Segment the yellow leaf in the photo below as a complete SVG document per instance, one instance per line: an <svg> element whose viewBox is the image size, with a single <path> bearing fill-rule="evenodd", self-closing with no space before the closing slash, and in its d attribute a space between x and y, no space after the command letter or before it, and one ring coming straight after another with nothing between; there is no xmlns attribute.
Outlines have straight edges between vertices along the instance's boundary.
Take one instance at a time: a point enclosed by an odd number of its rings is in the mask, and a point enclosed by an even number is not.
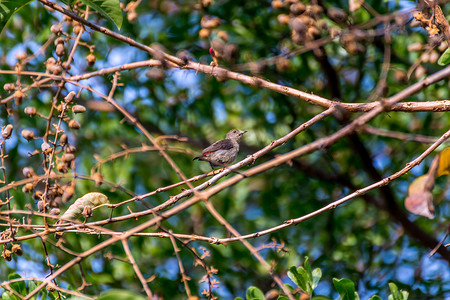
<svg viewBox="0 0 450 300"><path fill-rule="evenodd" d="M433 198L430 190L427 190L426 184L428 179L428 175L422 175L415 179L410 185L408 191L408 196L405 200L405 208L410 212L414 214L426 217L430 219L434 218L434 211Z"/></svg>
<svg viewBox="0 0 450 300"><path fill-rule="evenodd" d="M425 188L425 184L428 177L427 175L422 175L418 177L409 185L408 191L409 195L416 194L424 192Z"/></svg>
<svg viewBox="0 0 450 300"><path fill-rule="evenodd" d="M450 174L450 147L446 147L440 154L439 166L438 169L436 178L442 175L446 175Z"/></svg>

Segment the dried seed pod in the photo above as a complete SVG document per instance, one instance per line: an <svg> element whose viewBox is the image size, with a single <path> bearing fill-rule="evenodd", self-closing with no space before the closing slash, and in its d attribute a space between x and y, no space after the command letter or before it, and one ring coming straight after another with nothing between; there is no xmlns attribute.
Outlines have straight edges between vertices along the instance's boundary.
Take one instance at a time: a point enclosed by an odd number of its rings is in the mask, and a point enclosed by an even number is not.
<svg viewBox="0 0 450 300"><path fill-rule="evenodd" d="M3 129L2 133L2 137L5 139L9 139L11 136L13 128L13 125L9 124Z"/></svg>
<svg viewBox="0 0 450 300"><path fill-rule="evenodd" d="M5 259L6 260L9 262L12 260L11 254L13 253L10 250L6 249L2 252L2 255Z"/></svg>
<svg viewBox="0 0 450 300"><path fill-rule="evenodd" d="M225 42L228 42L229 39L228 34L226 31L222 30L218 32L217 35L217 36Z"/></svg>
<svg viewBox="0 0 450 300"><path fill-rule="evenodd" d="M56 167L57 167L58 172L62 173L66 173L68 172L68 168L66 164L62 162L58 162Z"/></svg>
<svg viewBox="0 0 450 300"><path fill-rule="evenodd" d="M62 112L63 108L66 110L67 110L62 104L58 104L56 107L56 109L58 112Z"/></svg>
<svg viewBox="0 0 450 300"><path fill-rule="evenodd" d="M430 54L430 60L429 58L430 63L431 63L435 64L438 60L440 56L438 52L433 50Z"/></svg>
<svg viewBox="0 0 450 300"><path fill-rule="evenodd" d="M53 25L52 25L50 29L52 33L53 33L59 36L62 32L62 28L61 24L55 24Z"/></svg>
<svg viewBox="0 0 450 300"><path fill-rule="evenodd" d="M394 79L399 82L406 83L407 81L407 75L405 71L401 70L395 70L394 75Z"/></svg>
<svg viewBox="0 0 450 300"><path fill-rule="evenodd" d="M324 30L328 30L328 26L326 22L325 21L321 19L322 20L319 20L316 22L316 26L321 29Z"/></svg>
<svg viewBox="0 0 450 300"><path fill-rule="evenodd" d="M82 26L81 25L77 25L73 27L73 30L74 34L78 35L81 31L82 30Z"/></svg>
<svg viewBox="0 0 450 300"><path fill-rule="evenodd" d="M62 57L65 53L64 44L60 43L62 44L58 44L56 47L56 51L55 52L57 56Z"/></svg>
<svg viewBox="0 0 450 300"><path fill-rule="evenodd" d="M95 184L96 186L100 186L103 182L103 176L98 172L92 175L93 180L94 178Z"/></svg>
<svg viewBox="0 0 450 300"><path fill-rule="evenodd" d="M309 10L310 10L311 14L317 17L320 17L323 12L323 7L319 5L312 5Z"/></svg>
<svg viewBox="0 0 450 300"><path fill-rule="evenodd" d="M52 208L49 213L49 214L54 215L59 215L60 213L60 209L58 208Z"/></svg>
<svg viewBox="0 0 450 300"><path fill-rule="evenodd" d="M71 25L72 23L72 18L66 15L65 17L64 15L64 21L67 25Z"/></svg>
<svg viewBox="0 0 450 300"><path fill-rule="evenodd" d="M55 291L54 287L53 287L49 285L48 284L46 288L47 290L47 291L51 293Z"/></svg>
<svg viewBox="0 0 450 300"><path fill-rule="evenodd" d="M299 15L305 12L306 8L305 4L301 3L303 2L300 2L292 4L291 5L289 8L291 13L297 15Z"/></svg>
<svg viewBox="0 0 450 300"><path fill-rule="evenodd" d="M65 61L62 63L62 67L67 70L70 70L71 69L71 65L67 63L69 62Z"/></svg>
<svg viewBox="0 0 450 300"><path fill-rule="evenodd" d="M34 187L32 183L29 183L25 184L22 188L22 192L25 193L29 193L33 191Z"/></svg>
<svg viewBox="0 0 450 300"><path fill-rule="evenodd" d="M220 19L216 17L207 16L203 16L201 20L201 25L203 28L207 28L210 29L218 27L220 24Z"/></svg>
<svg viewBox="0 0 450 300"><path fill-rule="evenodd" d="M59 141L61 142L59 143L63 146L67 145L68 141L68 136L66 134L62 134Z"/></svg>
<svg viewBox="0 0 450 300"><path fill-rule="evenodd" d="M52 65L56 64L56 59L53 57L49 57L51 58L48 58L46 62L47 68Z"/></svg>
<svg viewBox="0 0 450 300"><path fill-rule="evenodd" d="M65 153L64 155L63 153L62 160L66 163L68 163L74 160L75 158L74 154L70 153Z"/></svg>
<svg viewBox="0 0 450 300"><path fill-rule="evenodd" d="M87 218L86 219L91 217L92 215L92 210L91 206L85 206L82 212L83 217Z"/></svg>
<svg viewBox="0 0 450 300"><path fill-rule="evenodd" d="M62 197L62 201L65 203L67 202L73 197L75 190L73 186L70 186L66 187L63 193Z"/></svg>
<svg viewBox="0 0 450 300"><path fill-rule="evenodd" d="M280 0L274 0L271 2L271 6L276 9L282 8L283 6L283 2Z"/></svg>
<svg viewBox="0 0 450 300"><path fill-rule="evenodd" d="M81 127L80 123L78 123L75 119L71 119L73 120L70 120L68 125L69 125L70 128L75 129L80 129Z"/></svg>
<svg viewBox="0 0 450 300"><path fill-rule="evenodd" d="M311 40L315 39L315 38L320 36L320 31L317 27L313 26L312 26L308 28L306 35L307 38Z"/></svg>
<svg viewBox="0 0 450 300"><path fill-rule="evenodd" d="M11 92L15 90L15 86L14 83L6 83L5 85L4 83L3 89L8 92Z"/></svg>
<svg viewBox="0 0 450 300"><path fill-rule="evenodd" d="M291 32L291 38L294 43L298 45L302 45L304 42L305 41L303 35L299 34L297 31L293 30Z"/></svg>
<svg viewBox="0 0 450 300"><path fill-rule="evenodd" d="M332 27L331 29L330 27L329 34L330 32L330 37L334 39L336 37L340 34L340 30L338 28L334 27Z"/></svg>
<svg viewBox="0 0 450 300"><path fill-rule="evenodd" d="M30 116L31 117L35 116L37 112L36 108L34 107L27 107L24 109L24 113Z"/></svg>
<svg viewBox="0 0 450 300"><path fill-rule="evenodd" d="M202 38L208 38L211 32L209 29L203 28L199 31L199 37Z"/></svg>
<svg viewBox="0 0 450 300"><path fill-rule="evenodd" d="M43 142L41 146L41 148L42 152L46 155L48 155L52 152L52 148L49 143L45 142Z"/></svg>
<svg viewBox="0 0 450 300"><path fill-rule="evenodd" d="M76 147L70 144L68 144L65 149L65 153L75 153L76 151Z"/></svg>
<svg viewBox="0 0 450 300"><path fill-rule="evenodd" d="M71 91L64 99L66 103L71 103L73 100L75 96L76 95L74 91Z"/></svg>
<svg viewBox="0 0 450 300"><path fill-rule="evenodd" d="M47 68L49 72L50 72L55 75L57 75L61 74L62 70L62 67L59 65L54 64L56 65L51 65L51 66Z"/></svg>
<svg viewBox="0 0 450 300"><path fill-rule="evenodd" d="M64 44L65 42L64 38L62 37L58 37L55 41L54 43L55 45L56 46L60 44Z"/></svg>
<svg viewBox="0 0 450 300"><path fill-rule="evenodd" d="M86 109L83 105L75 105L72 107L72 111L75 113L83 113L87 110Z"/></svg>
<svg viewBox="0 0 450 300"><path fill-rule="evenodd" d="M14 95L14 100L17 106L21 105L23 101L23 99L26 95L20 90L18 90L14 93L13 97Z"/></svg>
<svg viewBox="0 0 450 300"><path fill-rule="evenodd" d="M211 5L212 1L213 0L202 0L201 2L203 7L205 7L205 8Z"/></svg>
<svg viewBox="0 0 450 300"><path fill-rule="evenodd" d="M302 35L306 33L308 27L307 26L300 18L296 18L291 21L290 26L296 33Z"/></svg>
<svg viewBox="0 0 450 300"><path fill-rule="evenodd" d="M127 14L127 18L129 22L132 22L136 20L137 18L137 14L135 10L135 9L128 11Z"/></svg>
<svg viewBox="0 0 450 300"><path fill-rule="evenodd" d="M329 8L327 12L329 18L335 22L339 24L340 24L344 23L347 19L347 13L343 10L339 8L333 7L331 8Z"/></svg>
<svg viewBox="0 0 450 300"><path fill-rule="evenodd" d="M284 72L288 70L290 66L290 62L287 58L283 57L278 57L275 62L276 68L278 72Z"/></svg>
<svg viewBox="0 0 450 300"><path fill-rule="evenodd" d="M345 45L345 49L346 49L348 53L354 55L362 53L365 51L365 47L364 46L360 44L355 42L348 43L350 44Z"/></svg>
<svg viewBox="0 0 450 300"><path fill-rule="evenodd" d="M416 79L420 79L424 74L425 76L426 70L423 66L419 65L416 69L414 73L414 75Z"/></svg>
<svg viewBox="0 0 450 300"><path fill-rule="evenodd" d="M34 134L31 130L25 129L23 130L22 130L21 134L25 139L29 141L34 139Z"/></svg>
<svg viewBox="0 0 450 300"><path fill-rule="evenodd" d="M86 58L87 61L90 66L94 65L95 64L96 58L94 54L91 53L87 55Z"/></svg>
<svg viewBox="0 0 450 300"><path fill-rule="evenodd" d="M45 204L43 200L39 200L41 201L38 201L37 205L38 207L38 211L40 212L44 212L45 210Z"/></svg>
<svg viewBox="0 0 450 300"><path fill-rule="evenodd" d="M51 207L57 208L61 206L63 204L62 199L60 196L56 196L58 197L55 197L51 204L53 206Z"/></svg>
<svg viewBox="0 0 450 300"><path fill-rule="evenodd" d="M438 50L441 52L443 52L448 48L447 43L446 41L442 41L438 47Z"/></svg>
<svg viewBox="0 0 450 300"><path fill-rule="evenodd" d="M423 44L422 44L418 42L416 43L414 43L407 46L407 50L411 52L412 51L421 51L423 48Z"/></svg>
<svg viewBox="0 0 450 300"><path fill-rule="evenodd" d="M430 61L430 53L428 52L423 52L421 56L420 55L420 60L424 63L426 63Z"/></svg>
<svg viewBox="0 0 450 300"><path fill-rule="evenodd" d="M24 167L22 172L25 177L30 178L35 175L35 174L34 170L30 167Z"/></svg>
<svg viewBox="0 0 450 300"><path fill-rule="evenodd" d="M20 245L18 244L14 244L12 247L12 252L18 255L18 256L22 256L23 254L23 250L22 250Z"/></svg>
<svg viewBox="0 0 450 300"><path fill-rule="evenodd" d="M40 190L35 190L33 195L33 199L37 201L40 200L41 200L42 196L43 196L43 192Z"/></svg>
<svg viewBox="0 0 450 300"><path fill-rule="evenodd" d="M290 18L288 15L284 14L279 14L277 17L278 22L282 24L289 24Z"/></svg>

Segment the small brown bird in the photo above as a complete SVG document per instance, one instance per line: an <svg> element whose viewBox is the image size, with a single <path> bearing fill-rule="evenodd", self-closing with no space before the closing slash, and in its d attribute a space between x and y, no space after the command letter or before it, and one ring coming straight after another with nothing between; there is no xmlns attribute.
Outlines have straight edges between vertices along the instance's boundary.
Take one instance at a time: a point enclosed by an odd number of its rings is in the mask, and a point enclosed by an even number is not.
<svg viewBox="0 0 450 300"><path fill-rule="evenodd" d="M214 143L208 147L202 150L202 154L194 158L193 160L199 159L200 160L209 162L214 172L214 166L224 167L234 161L239 151L239 142L243 134L248 131L242 131L238 129L233 129L227 133L226 138L218 141Z"/></svg>

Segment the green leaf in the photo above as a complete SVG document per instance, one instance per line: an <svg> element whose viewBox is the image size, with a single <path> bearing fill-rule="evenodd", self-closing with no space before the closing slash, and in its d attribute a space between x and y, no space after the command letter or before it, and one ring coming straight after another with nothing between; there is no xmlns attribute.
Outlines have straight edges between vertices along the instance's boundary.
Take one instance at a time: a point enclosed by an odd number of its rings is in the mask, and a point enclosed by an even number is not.
<svg viewBox="0 0 450 300"><path fill-rule="evenodd" d="M409 296L409 292L407 291L401 291L402 297L403 295L403 300L407 300Z"/></svg>
<svg viewBox="0 0 450 300"><path fill-rule="evenodd" d="M377 295L373 295L375 296L373 296L368 300L383 300Z"/></svg>
<svg viewBox="0 0 450 300"><path fill-rule="evenodd" d="M233 300L245 300L239 297L237 297Z"/></svg>
<svg viewBox="0 0 450 300"><path fill-rule="evenodd" d="M118 28L120 30L123 20L122 10L120 8L120 0L80 0L85 4L101 14L107 19L115 24ZM70 4L76 1L72 0L60 0L65 4L70 6Z"/></svg>
<svg viewBox="0 0 450 300"><path fill-rule="evenodd" d="M289 284L285 284L285 286L289 291L293 291L296 289L293 287Z"/></svg>
<svg viewBox="0 0 450 300"><path fill-rule="evenodd" d="M0 0L0 34L3 29L12 15L22 8L24 6L31 2L33 0Z"/></svg>
<svg viewBox="0 0 450 300"><path fill-rule="evenodd" d="M36 289L38 285L36 283L34 280L30 280L28 283L28 291L32 291ZM30 299L37 299L39 294L39 293L37 294ZM40 299L46 299L44 298L46 297L42 298ZM40 282L39 283L40 285Z"/></svg>
<svg viewBox="0 0 450 300"><path fill-rule="evenodd" d="M312 271L312 290L314 290L317 286L322 276L322 272L320 268L317 268Z"/></svg>
<svg viewBox="0 0 450 300"><path fill-rule="evenodd" d="M120 8L120 4L119 0L80 0L84 3L100 13L106 18L114 23L118 28L120 30L123 20L122 11Z"/></svg>
<svg viewBox="0 0 450 300"><path fill-rule="evenodd" d="M289 298L285 296L278 296L277 300L289 300Z"/></svg>
<svg viewBox="0 0 450 300"><path fill-rule="evenodd" d="M2 293L2 300L10 300L11 298L8 293L8 291L7 293L6 291Z"/></svg>
<svg viewBox="0 0 450 300"><path fill-rule="evenodd" d="M246 294L246 299L249 300L264 300L265 298L264 293L258 288L254 286L251 286L247 289Z"/></svg>
<svg viewBox="0 0 450 300"><path fill-rule="evenodd" d="M353 282L349 279L344 278L339 280L340 279L333 278L333 283L336 289L340 295L342 300L354 300L360 298L357 296L355 296L356 291L355 290L355 286Z"/></svg>
<svg viewBox="0 0 450 300"><path fill-rule="evenodd" d="M49 291L48 290L47 295L50 299L55 300L57 299L55 295L56 293L57 295L56 291Z"/></svg>
<svg viewBox="0 0 450 300"><path fill-rule="evenodd" d="M25 281L17 281L19 282L14 282L10 284L11 288L18 293L22 295L26 296L26 286ZM8 275L8 280L10 281L12 280L21 278L22 277L18 274L16 273L12 273Z"/></svg>
<svg viewBox="0 0 450 300"><path fill-rule="evenodd" d="M313 300L331 300L333 299L326 296L320 295L316 295L318 296L314 296L310 299Z"/></svg>
<svg viewBox="0 0 450 300"><path fill-rule="evenodd" d="M398 288L395 283L389 283L389 287L391 292L391 296L390 294L389 299L396 300L402 300L402 295L400 295Z"/></svg>
<svg viewBox="0 0 450 300"><path fill-rule="evenodd" d="M100 300L114 300L118 299L125 300L145 300L146 298L139 294L136 294L126 290L111 290L101 295L97 298L95 299Z"/></svg>
<svg viewBox="0 0 450 300"><path fill-rule="evenodd" d="M444 66L450 63L450 48L447 48L447 49L440 57L438 61L438 64L442 66Z"/></svg>
<svg viewBox="0 0 450 300"><path fill-rule="evenodd" d="M304 292L308 294L308 279L306 273L306 271L301 267L296 268L295 266L292 266L287 273L289 278Z"/></svg>
<svg viewBox="0 0 450 300"><path fill-rule="evenodd" d="M309 257L307 256L306 255L304 265L304 269L305 269L308 275L310 275L310 279L312 280L312 277L311 266L309 262Z"/></svg>

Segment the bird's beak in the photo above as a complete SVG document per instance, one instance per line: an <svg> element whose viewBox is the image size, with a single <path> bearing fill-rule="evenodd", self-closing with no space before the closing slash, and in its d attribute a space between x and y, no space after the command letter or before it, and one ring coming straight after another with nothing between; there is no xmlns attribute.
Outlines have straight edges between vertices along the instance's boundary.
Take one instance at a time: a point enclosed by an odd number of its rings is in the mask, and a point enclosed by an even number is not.
<svg viewBox="0 0 450 300"><path fill-rule="evenodd" d="M241 136L248 131L241 131L240 134Z"/></svg>

